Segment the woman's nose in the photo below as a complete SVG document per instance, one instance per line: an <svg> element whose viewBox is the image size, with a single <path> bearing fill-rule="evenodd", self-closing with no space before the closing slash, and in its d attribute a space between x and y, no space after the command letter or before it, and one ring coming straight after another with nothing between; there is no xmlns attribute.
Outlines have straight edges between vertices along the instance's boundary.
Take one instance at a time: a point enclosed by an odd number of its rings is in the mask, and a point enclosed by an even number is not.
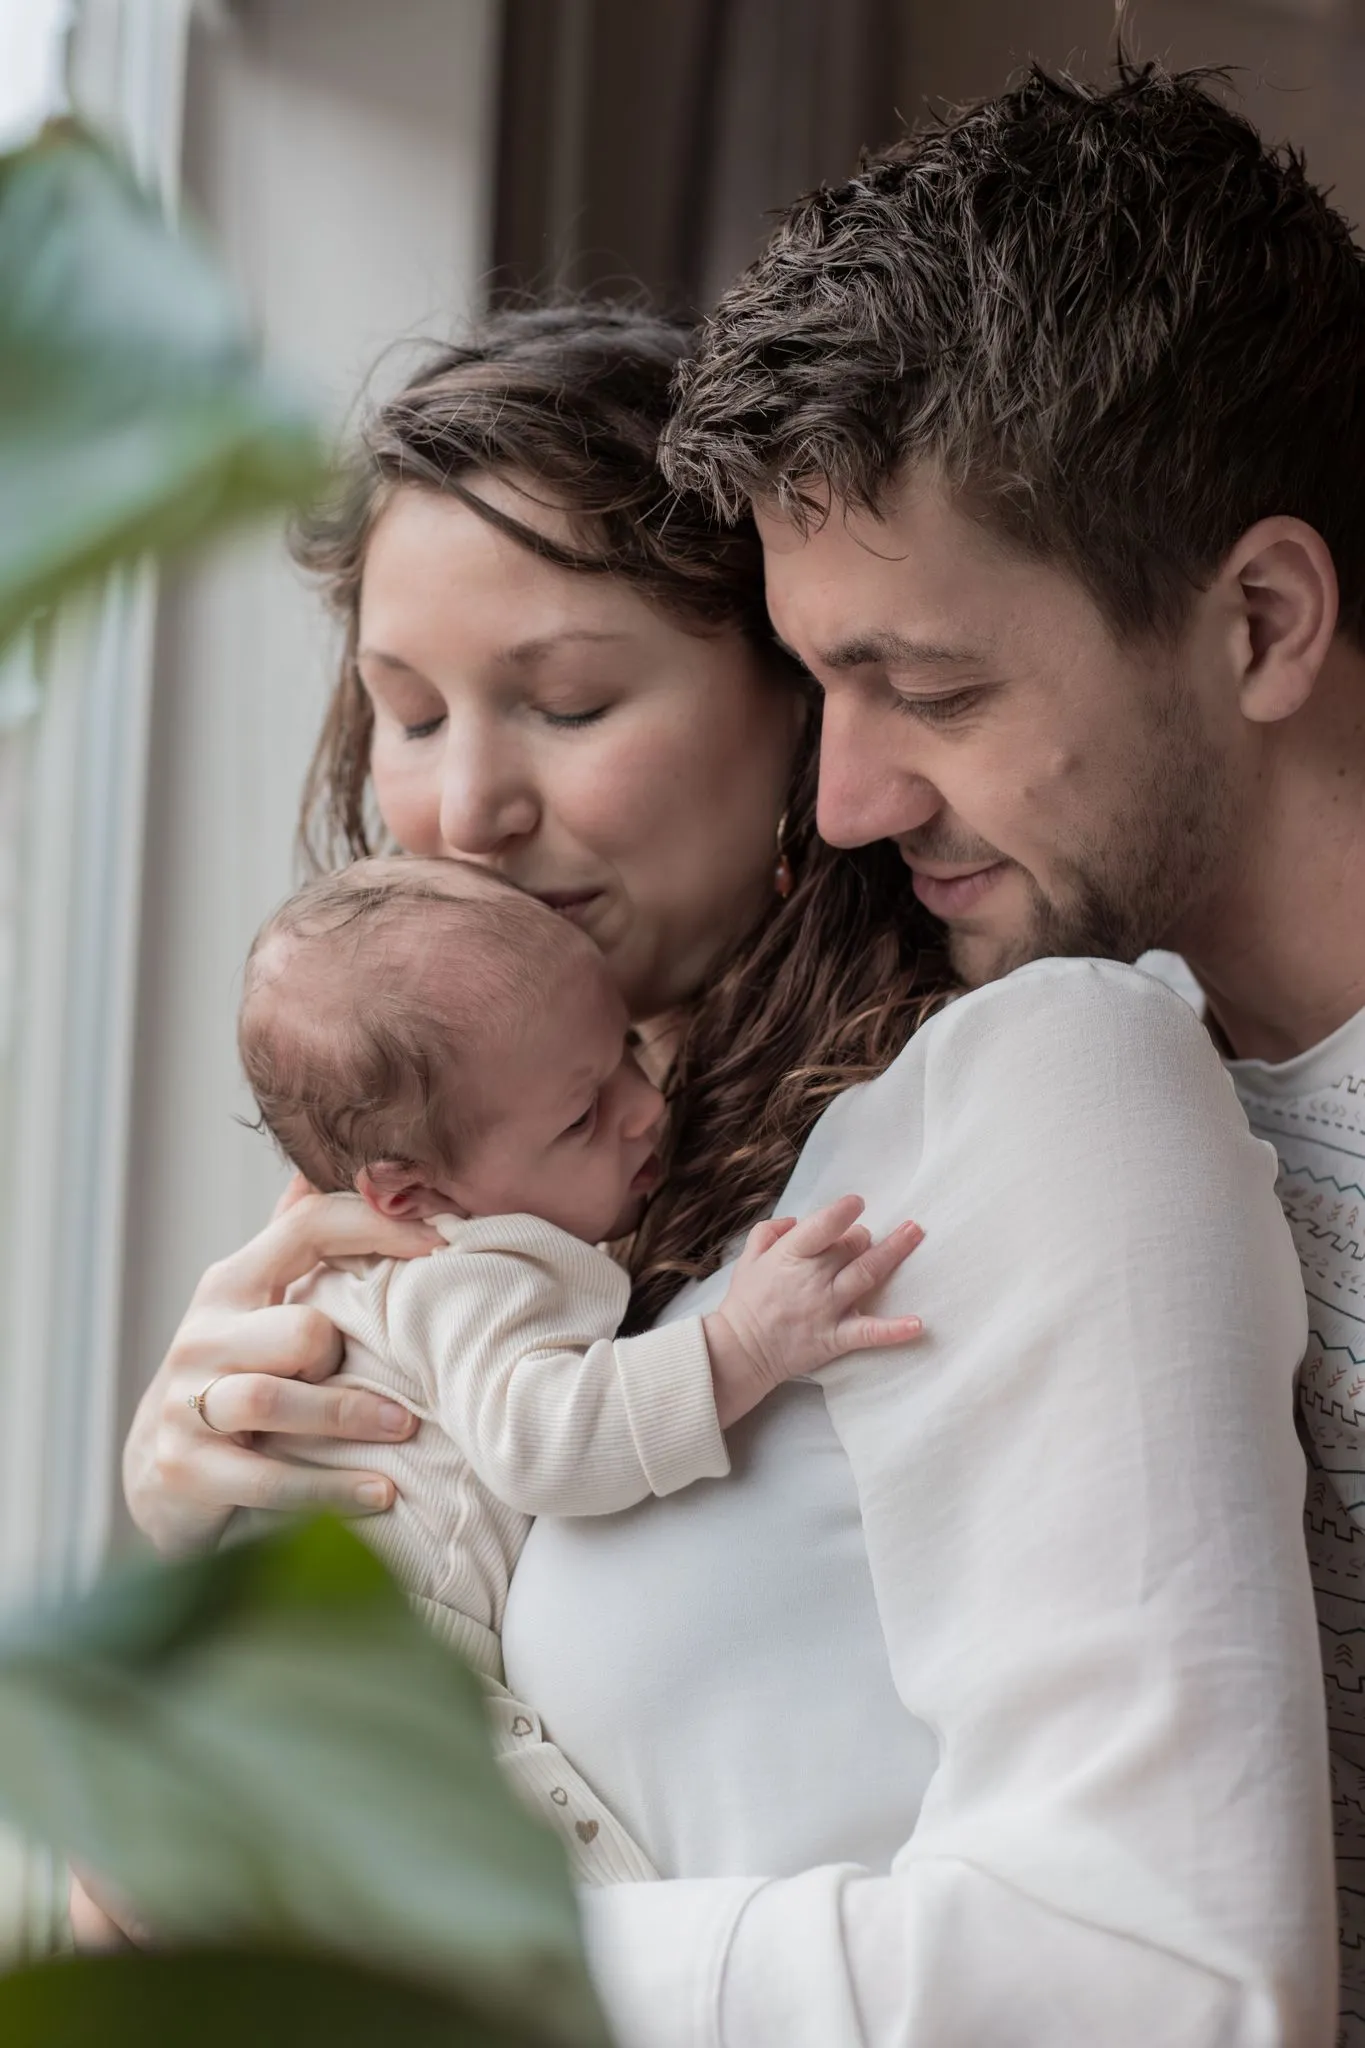
<svg viewBox="0 0 1365 2048"><path fill-rule="evenodd" d="M452 733L440 797L440 832L444 850L457 857L492 854L511 841L533 834L540 820L540 803L534 785L522 771L514 752Z"/></svg>

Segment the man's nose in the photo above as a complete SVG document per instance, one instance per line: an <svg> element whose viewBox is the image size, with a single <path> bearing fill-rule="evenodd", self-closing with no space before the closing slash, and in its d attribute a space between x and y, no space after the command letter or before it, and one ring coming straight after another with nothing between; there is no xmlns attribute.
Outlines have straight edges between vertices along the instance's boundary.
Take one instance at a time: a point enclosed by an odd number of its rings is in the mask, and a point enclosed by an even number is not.
<svg viewBox="0 0 1365 2048"><path fill-rule="evenodd" d="M821 733L816 825L822 838L832 845L849 848L903 835L927 824L942 809L943 799L933 784L916 771L910 756L912 732L888 734L883 721L834 706L827 700Z"/></svg>
<svg viewBox="0 0 1365 2048"><path fill-rule="evenodd" d="M440 830L443 847L453 856L485 856L495 853L509 841L529 836L539 823L541 811L539 795L530 779L523 773L516 752L478 735L462 736L453 730L449 739L440 800Z"/></svg>

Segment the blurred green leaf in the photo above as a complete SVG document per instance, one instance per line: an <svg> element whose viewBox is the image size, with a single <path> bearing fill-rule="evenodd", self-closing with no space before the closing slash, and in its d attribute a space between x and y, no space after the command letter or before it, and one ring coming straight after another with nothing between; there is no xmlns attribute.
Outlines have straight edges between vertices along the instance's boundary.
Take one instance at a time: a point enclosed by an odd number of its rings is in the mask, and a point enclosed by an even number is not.
<svg viewBox="0 0 1365 2048"><path fill-rule="evenodd" d="M265 374L240 309L208 257L190 236L172 229L117 159L72 123L60 122L25 150L0 158L0 647L37 610L120 559L195 542L230 522L310 495L326 473L317 425L299 401Z"/></svg>
<svg viewBox="0 0 1365 2048"><path fill-rule="evenodd" d="M523 2048L532 2036L503 2030L452 2008L445 1998L331 1959L225 1950L183 1955L124 1955L70 1958L39 1964L0 1979L0 2037L8 2048L190 2048L345 2048L376 2048L376 2044L400 2044L400 2048Z"/></svg>
<svg viewBox="0 0 1365 2048"><path fill-rule="evenodd" d="M606 2032L582 1962L572 1888L560 1844L510 1796L493 1761L478 1681L425 1631L371 1552L341 1524L324 1518L185 1563L142 1565L114 1576L80 1604L0 1637L0 1815L103 1876L171 1946L213 1943L329 1952L454 1994L464 2008L544 2048L604 2048Z"/></svg>

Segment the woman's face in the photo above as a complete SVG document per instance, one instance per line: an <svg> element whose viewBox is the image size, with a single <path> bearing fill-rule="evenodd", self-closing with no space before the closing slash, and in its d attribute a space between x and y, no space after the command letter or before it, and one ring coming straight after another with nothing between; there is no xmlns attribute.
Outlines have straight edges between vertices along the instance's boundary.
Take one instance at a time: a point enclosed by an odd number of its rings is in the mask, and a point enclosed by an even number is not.
<svg viewBox="0 0 1365 2048"><path fill-rule="evenodd" d="M374 706L373 779L383 821L403 849L422 855L456 857L491 868L574 919L597 942L634 1018L658 1016L694 992L717 955L753 921L772 891L776 836L803 715L799 696L737 632L693 635L657 612L617 578L567 571L538 558L456 500L414 487L399 489L376 523L367 550L361 596L357 666ZM533 503L505 479L489 476L475 486L488 503L572 546L574 537L563 514Z"/></svg>

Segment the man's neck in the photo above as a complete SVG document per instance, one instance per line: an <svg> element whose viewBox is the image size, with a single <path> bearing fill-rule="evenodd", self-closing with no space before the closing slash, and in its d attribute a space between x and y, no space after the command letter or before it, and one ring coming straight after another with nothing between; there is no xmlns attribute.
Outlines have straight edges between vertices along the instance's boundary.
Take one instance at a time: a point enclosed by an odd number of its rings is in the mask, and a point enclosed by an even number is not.
<svg viewBox="0 0 1365 2048"><path fill-rule="evenodd" d="M1365 657L1339 640L1329 656L1308 706L1269 736L1260 791L1245 835L1212 893L1169 939L1184 956L1206 992L1210 1014L1235 1056L1279 1062L1311 1049L1365 1007Z"/></svg>

